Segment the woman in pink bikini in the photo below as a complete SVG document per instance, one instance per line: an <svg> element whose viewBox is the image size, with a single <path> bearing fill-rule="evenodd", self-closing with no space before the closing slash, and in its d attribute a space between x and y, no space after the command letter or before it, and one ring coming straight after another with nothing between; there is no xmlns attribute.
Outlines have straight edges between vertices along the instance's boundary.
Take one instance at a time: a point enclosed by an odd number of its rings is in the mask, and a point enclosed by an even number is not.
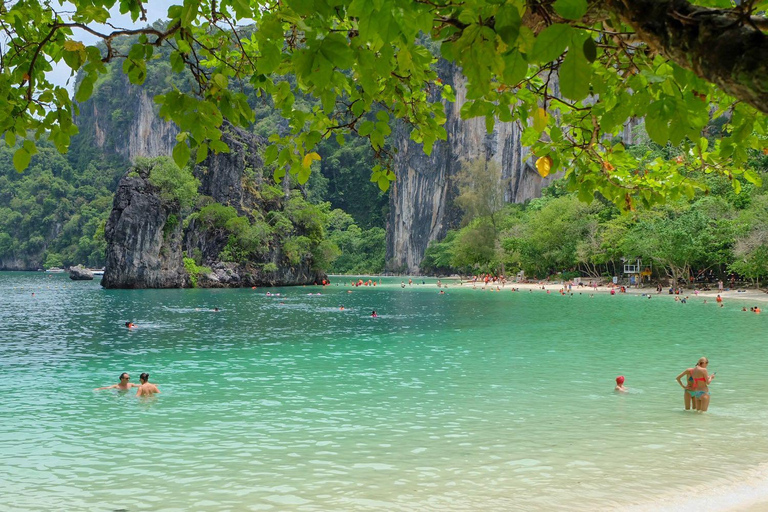
<svg viewBox="0 0 768 512"><path fill-rule="evenodd" d="M693 378L692 389L692 397L695 402L695 408L702 412L706 412L710 402L710 395L708 386L714 378L715 374L709 375L707 370L708 364L708 359L702 356L692 371L690 376Z"/></svg>
<svg viewBox="0 0 768 512"><path fill-rule="evenodd" d="M694 411L696 410L696 403L693 397L695 393L693 390L693 380L692 373L694 368L688 368L675 378L679 384L684 390L684 407L686 411L690 410L692 406ZM686 384L683 384L681 379L684 377L688 378Z"/></svg>

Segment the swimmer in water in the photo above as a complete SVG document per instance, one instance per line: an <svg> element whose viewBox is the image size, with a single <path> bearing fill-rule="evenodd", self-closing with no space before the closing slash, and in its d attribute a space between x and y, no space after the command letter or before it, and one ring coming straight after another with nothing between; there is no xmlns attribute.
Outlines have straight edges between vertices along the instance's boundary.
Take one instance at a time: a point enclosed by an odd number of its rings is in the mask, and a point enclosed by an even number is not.
<svg viewBox="0 0 768 512"><path fill-rule="evenodd" d="M130 377L127 372L123 372L119 378L119 383L110 386L95 388L95 390L115 389L127 391L131 388L140 386L137 384L130 383Z"/></svg>
<svg viewBox="0 0 768 512"><path fill-rule="evenodd" d="M148 382L149 377L149 373L142 373L140 376L140 383L139 388L137 391L136 396L151 396L160 392L156 385Z"/></svg>
<svg viewBox="0 0 768 512"><path fill-rule="evenodd" d="M376 311L374 309L371 314L372 319L373 318L377 318L378 316Z"/></svg>
<svg viewBox="0 0 768 512"><path fill-rule="evenodd" d="M136 327L136 325L131 322L126 322L125 325L128 329L131 329Z"/></svg>
<svg viewBox="0 0 768 512"><path fill-rule="evenodd" d="M618 376L616 379L616 386L614 390L616 392L624 393L628 392L627 388L625 388L623 384L624 384L625 378L624 376Z"/></svg>
<svg viewBox="0 0 768 512"><path fill-rule="evenodd" d="M340 305L339 310L343 311L344 310L344 306L342 305Z"/></svg>

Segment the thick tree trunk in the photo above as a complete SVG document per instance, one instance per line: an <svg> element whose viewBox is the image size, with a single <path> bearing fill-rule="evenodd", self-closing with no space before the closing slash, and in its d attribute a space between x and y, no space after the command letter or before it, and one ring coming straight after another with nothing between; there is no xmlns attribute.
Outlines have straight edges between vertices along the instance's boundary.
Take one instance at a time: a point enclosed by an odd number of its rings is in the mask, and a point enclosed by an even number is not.
<svg viewBox="0 0 768 512"><path fill-rule="evenodd" d="M695 6L686 0L589 0L589 11L577 24L590 24L608 20L614 15L634 29L638 42L644 42L648 47L684 68L692 71L700 77L715 84L728 94L751 105L760 111L768 114L768 35L763 31L768 30L768 19L763 16L740 18L737 9L717 9ZM541 0L535 8L529 10L522 21L537 34L552 22L575 23L558 17L549 1Z"/></svg>
<svg viewBox="0 0 768 512"><path fill-rule="evenodd" d="M702 78L717 85L728 94L751 105L764 113L768 113L768 36L751 24L749 20L740 19L735 11L715 9L694 6L685 0L603 0L606 8L617 15L635 30L639 38L651 48L682 67L692 71Z"/></svg>

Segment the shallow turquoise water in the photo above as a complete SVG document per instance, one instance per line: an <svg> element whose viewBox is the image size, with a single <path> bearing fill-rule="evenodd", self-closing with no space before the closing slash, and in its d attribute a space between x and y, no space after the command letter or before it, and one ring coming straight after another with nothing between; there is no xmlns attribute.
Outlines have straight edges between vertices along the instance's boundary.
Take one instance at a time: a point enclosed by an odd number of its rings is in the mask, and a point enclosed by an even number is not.
<svg viewBox="0 0 768 512"><path fill-rule="evenodd" d="M637 504L653 508L660 496L689 493L695 485L729 485L768 457L764 388L768 358L764 334L768 316L741 312L741 304L674 303L670 297L560 295L541 292L492 292L452 286L441 296L433 283L400 289L400 279L384 278L382 287L350 289L342 286L271 289L281 297L266 297L266 289L107 291L94 282L71 282L66 276L37 273L0 273L0 373L4 380L0 416L0 510L481 510L610 509ZM673 378L705 354L717 375L709 414L683 413L682 392ZM148 400L93 387L115 384L121 371L130 371L133 383L144 370L163 392ZM612 393L614 377L625 374L631 393L622 397ZM122 324L133 320L139 327L130 333Z"/></svg>

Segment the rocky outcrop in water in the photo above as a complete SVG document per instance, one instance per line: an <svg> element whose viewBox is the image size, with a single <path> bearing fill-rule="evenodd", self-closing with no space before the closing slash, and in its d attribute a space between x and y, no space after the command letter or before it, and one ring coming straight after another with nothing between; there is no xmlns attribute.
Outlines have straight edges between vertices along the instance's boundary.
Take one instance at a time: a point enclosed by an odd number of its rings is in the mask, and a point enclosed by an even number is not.
<svg viewBox="0 0 768 512"><path fill-rule="evenodd" d="M69 275L70 279L75 280L94 280L94 275L90 270L80 265L69 268Z"/></svg>
<svg viewBox="0 0 768 512"><path fill-rule="evenodd" d="M184 224L179 204L162 200L160 191L150 183L150 170L135 169L121 180L105 232L107 247L106 267L102 285L108 288L131 288L236 287L301 285L319 283L326 278L326 274L313 270L312 257L305 257L297 264L290 264L283 253L281 243L267 243L258 259L238 262L221 261L232 234L225 229L206 225L192 214ZM261 174L262 163L257 152L259 141L255 136L226 124L223 139L230 148L230 153L212 154L193 172L200 181L199 193L208 204L215 203L234 208L240 215L252 219L266 215L266 206L259 193L262 185L271 185ZM185 257L188 265L194 259L192 274L185 264Z"/></svg>
<svg viewBox="0 0 768 512"><path fill-rule="evenodd" d="M105 238L107 242L105 272L101 284L106 288L176 288L190 286L190 277L184 269L181 244L182 228L179 222L168 222L172 215L179 216L178 204L166 203L161 199L159 189L149 182L149 168L138 168L122 179L116 192L112 211L105 227Z"/></svg>

